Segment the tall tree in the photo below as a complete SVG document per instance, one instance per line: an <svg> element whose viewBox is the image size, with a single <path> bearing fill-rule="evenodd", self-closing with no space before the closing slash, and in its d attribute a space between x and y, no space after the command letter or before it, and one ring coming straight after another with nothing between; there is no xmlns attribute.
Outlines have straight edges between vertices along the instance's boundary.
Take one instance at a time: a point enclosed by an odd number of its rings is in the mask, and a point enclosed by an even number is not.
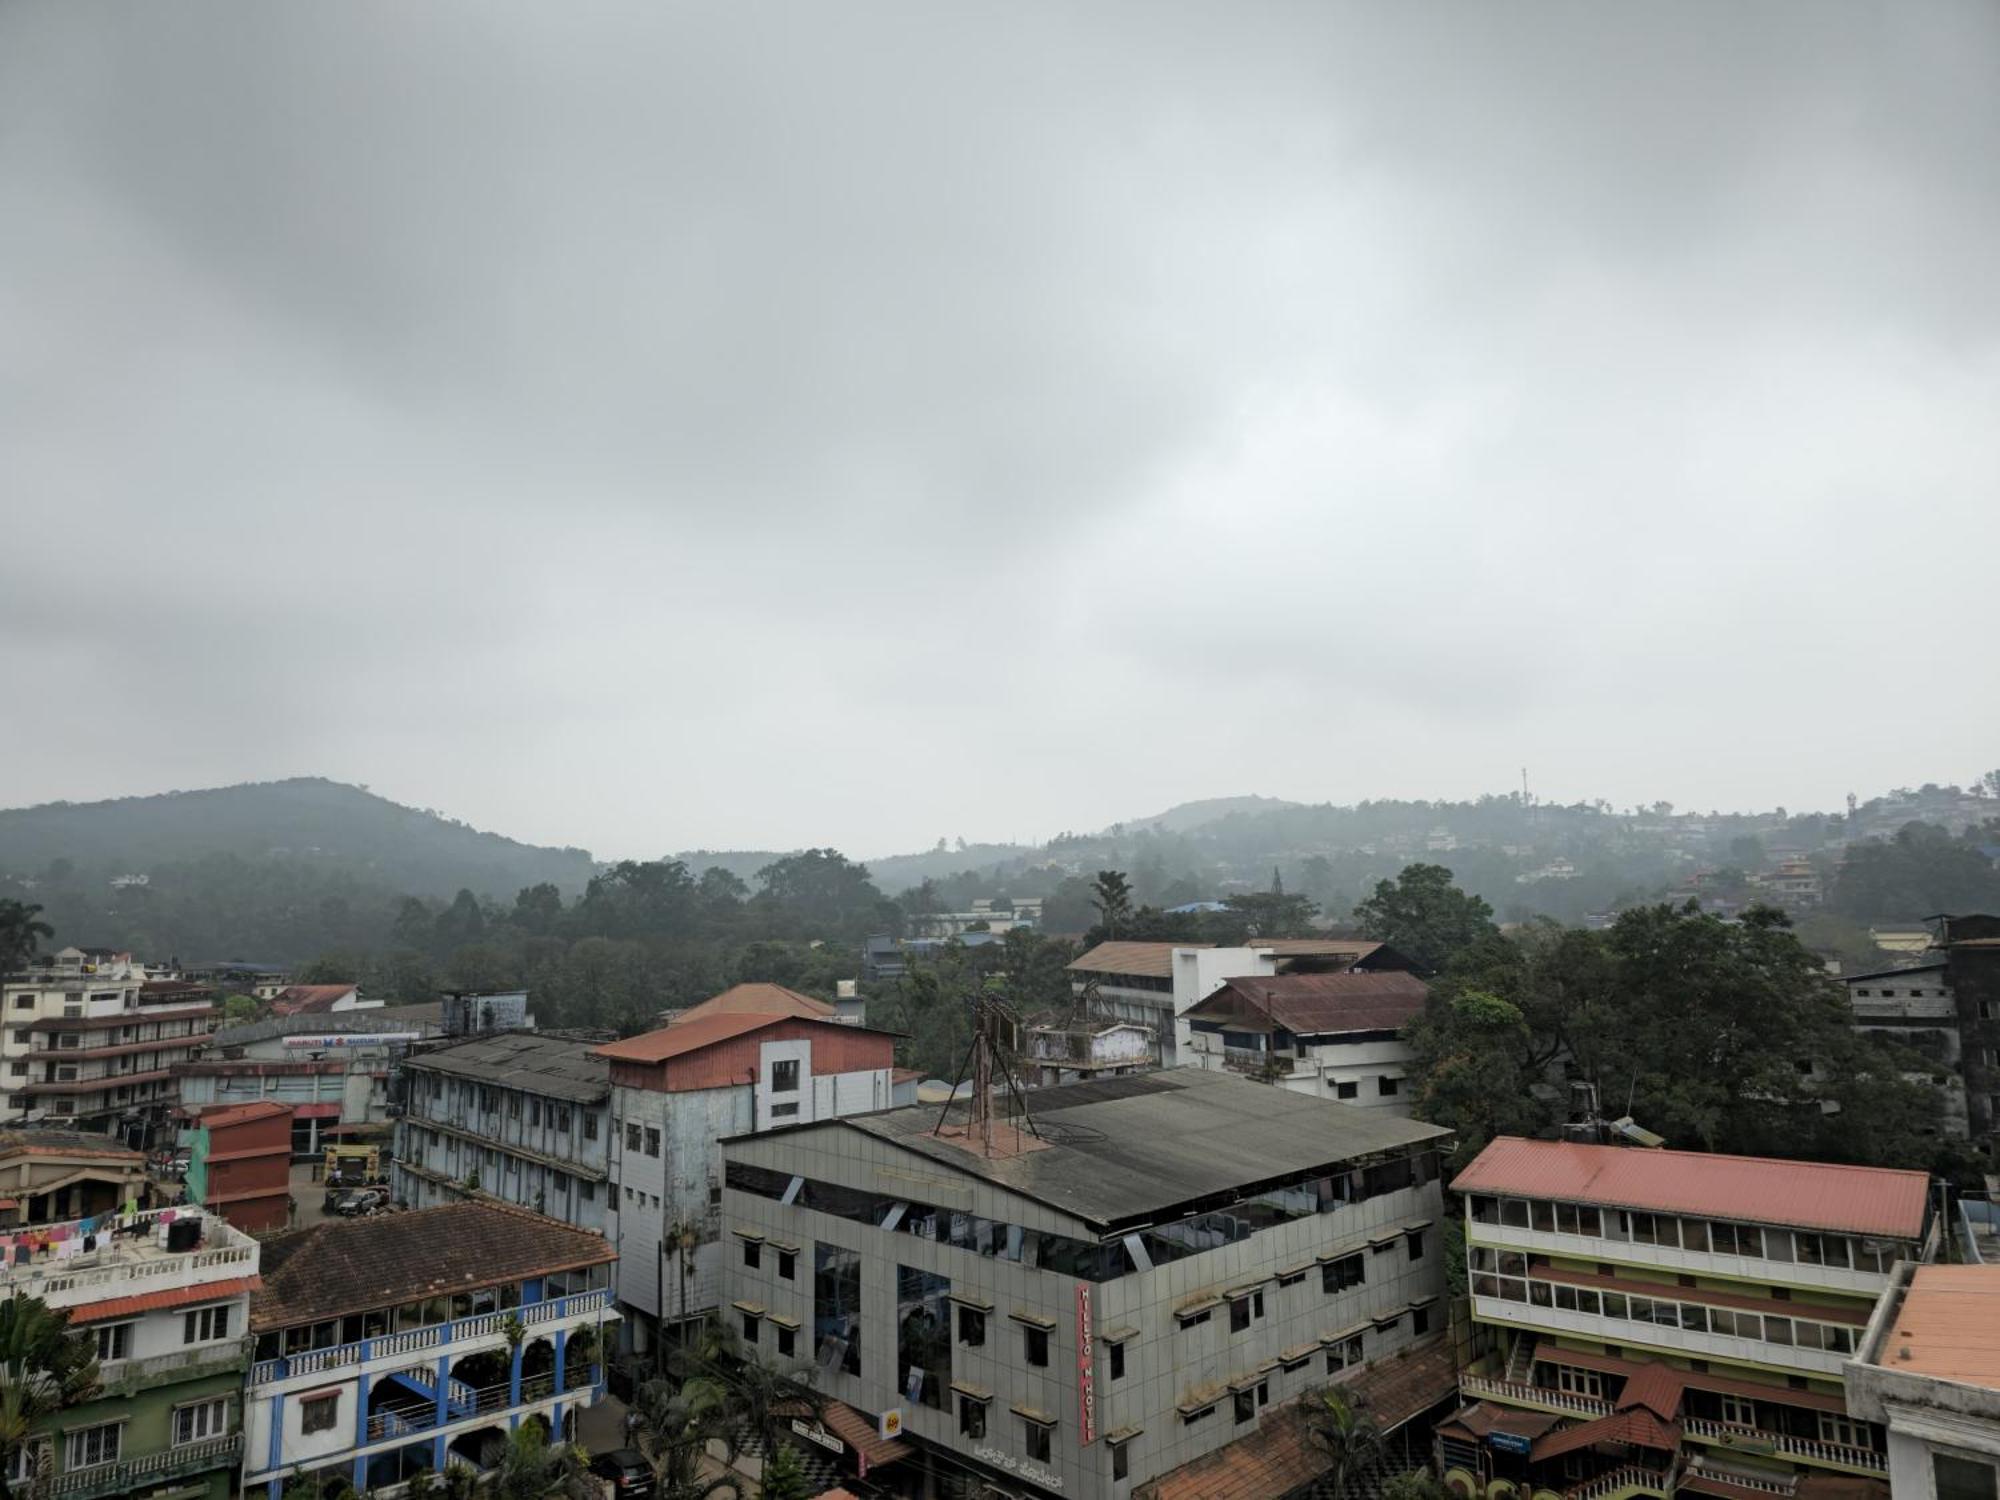
<svg viewBox="0 0 2000 1500"><path fill-rule="evenodd" d="M1425 1012L1405 1033L1415 1055L1416 1091L1412 1108L1418 1118L1453 1129L1457 1139L1455 1162L1467 1162L1497 1135L1534 1135L1549 1119L1549 1110L1529 1087L1536 1077L1531 1065L1535 1040L1517 1005L1475 989L1451 995L1434 994Z"/></svg>
<svg viewBox="0 0 2000 1500"><path fill-rule="evenodd" d="M92 1335L69 1328L67 1311L51 1308L38 1298L23 1296L0 1302L0 1500L10 1495L7 1478L37 1425L61 1411L93 1398L98 1393L98 1368Z"/></svg>
<svg viewBox="0 0 2000 1500"><path fill-rule="evenodd" d="M40 919L42 906L9 899L0 901L0 974L11 973L23 968L36 953L40 940L53 937L53 927Z"/></svg>
<svg viewBox="0 0 2000 1500"><path fill-rule="evenodd" d="M1092 888L1092 903L1099 915L1100 924L1111 938L1117 937L1120 927L1129 923L1133 909L1133 895L1130 883L1123 872L1116 870L1103 870L1098 872Z"/></svg>
<svg viewBox="0 0 2000 1500"><path fill-rule="evenodd" d="M1422 972L1435 973L1444 969L1457 954L1494 931L1492 907L1482 898L1467 893L1453 884L1452 870L1435 864L1417 863L1408 866L1393 880L1380 881L1372 894L1355 908L1354 916L1367 937L1388 944L1412 960Z"/></svg>

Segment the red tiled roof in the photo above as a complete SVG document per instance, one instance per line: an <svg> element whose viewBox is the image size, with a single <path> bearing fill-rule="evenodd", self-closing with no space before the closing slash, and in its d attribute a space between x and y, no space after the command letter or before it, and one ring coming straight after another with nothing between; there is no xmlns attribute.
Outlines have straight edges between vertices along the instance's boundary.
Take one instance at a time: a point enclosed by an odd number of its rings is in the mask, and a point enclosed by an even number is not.
<svg viewBox="0 0 2000 1500"><path fill-rule="evenodd" d="M1452 1427L1476 1439L1483 1439L1491 1432L1498 1431L1532 1439L1540 1437L1563 1420L1555 1415L1505 1407L1484 1401L1473 1403L1438 1424L1440 1431Z"/></svg>
<svg viewBox="0 0 2000 1500"><path fill-rule="evenodd" d="M1255 1431L1138 1487L1135 1500L1267 1500L1293 1492L1327 1470L1326 1454L1309 1430L1306 1407L1298 1400L1269 1408ZM1345 1396L1363 1409L1385 1433L1452 1396L1456 1388L1456 1367L1449 1340L1441 1334L1394 1357L1376 1362L1340 1387Z"/></svg>
<svg viewBox="0 0 2000 1500"><path fill-rule="evenodd" d="M1423 1011L1429 987L1409 973L1392 971L1235 977L1190 1010L1192 1016L1229 1011L1233 1001L1268 1017L1274 1024L1300 1035L1400 1030Z"/></svg>
<svg viewBox="0 0 2000 1500"><path fill-rule="evenodd" d="M1929 1174L1918 1171L1504 1137L1494 1140L1451 1184L1455 1193L1485 1192L1856 1234L1915 1239L1922 1235L1929 1193Z"/></svg>
<svg viewBox="0 0 2000 1500"><path fill-rule="evenodd" d="M1685 1384L1678 1371L1663 1363L1651 1361L1630 1377L1615 1404L1620 1412L1641 1407L1663 1421L1678 1419L1685 1392Z"/></svg>
<svg viewBox="0 0 2000 1500"><path fill-rule="evenodd" d="M1621 1443L1671 1453L1679 1448L1681 1431L1678 1423L1664 1423L1643 1408L1636 1408L1563 1428L1535 1440L1530 1457L1536 1462L1600 1443Z"/></svg>
<svg viewBox="0 0 2000 1500"><path fill-rule="evenodd" d="M668 1024L676 1027L717 1014L750 1014L818 1019L830 1017L838 1013L832 1004L771 983L746 983L737 985L672 1017Z"/></svg>
<svg viewBox="0 0 2000 1500"><path fill-rule="evenodd" d="M218 1301L256 1291L260 1285L259 1278L253 1276L166 1289L75 1306L70 1311L70 1322L82 1324L126 1317L153 1310Z"/></svg>

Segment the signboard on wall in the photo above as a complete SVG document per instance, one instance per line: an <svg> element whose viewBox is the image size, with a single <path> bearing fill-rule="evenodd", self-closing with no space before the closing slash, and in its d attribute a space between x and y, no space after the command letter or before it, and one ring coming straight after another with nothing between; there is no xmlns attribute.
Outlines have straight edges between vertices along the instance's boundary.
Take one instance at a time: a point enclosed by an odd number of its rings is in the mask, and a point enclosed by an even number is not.
<svg viewBox="0 0 2000 1500"><path fill-rule="evenodd" d="M397 1032L393 1033L341 1033L317 1035L294 1034L282 1038L284 1047L322 1050L407 1044L422 1040L422 1034L414 1032Z"/></svg>
<svg viewBox="0 0 2000 1500"><path fill-rule="evenodd" d="M1080 1444L1087 1446L1097 1437L1097 1420L1094 1385L1094 1313L1091 1284L1079 1282L1074 1286Z"/></svg>

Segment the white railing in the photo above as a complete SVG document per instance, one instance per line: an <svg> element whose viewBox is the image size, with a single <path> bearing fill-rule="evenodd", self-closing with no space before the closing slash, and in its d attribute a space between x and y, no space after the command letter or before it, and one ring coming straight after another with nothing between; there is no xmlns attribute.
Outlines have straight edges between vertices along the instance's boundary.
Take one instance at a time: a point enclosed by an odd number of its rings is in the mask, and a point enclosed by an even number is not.
<svg viewBox="0 0 2000 1500"><path fill-rule="evenodd" d="M1871 1449L1778 1433L1701 1418L1686 1418L1683 1424L1686 1433L1699 1437L1724 1442L1746 1439L1754 1443L1769 1445L1775 1452L1886 1473L1886 1456Z"/></svg>
<svg viewBox="0 0 2000 1500"><path fill-rule="evenodd" d="M1664 1494L1671 1491L1671 1476L1669 1472L1636 1465L1626 1465L1603 1474L1564 1491L1565 1500L1594 1500L1628 1487L1657 1490Z"/></svg>
<svg viewBox="0 0 2000 1500"><path fill-rule="evenodd" d="M1610 1414L1613 1410L1612 1402L1600 1399L1516 1382L1466 1374L1459 1376L1460 1391L1467 1396L1488 1397L1505 1401L1526 1402L1550 1406L1583 1416L1594 1417Z"/></svg>
<svg viewBox="0 0 2000 1500"><path fill-rule="evenodd" d="M1783 1496L1795 1495L1798 1485L1798 1476L1773 1477L1753 1476L1708 1467L1692 1457L1685 1467L1683 1477L1734 1486L1760 1492Z"/></svg>
<svg viewBox="0 0 2000 1500"><path fill-rule="evenodd" d="M294 1377L314 1374L379 1358L391 1358L442 1345L504 1336L510 1316L526 1327L596 1313L608 1307L611 1293L604 1288L499 1311L481 1314L426 1328L374 1336L367 1340L260 1361L252 1367L250 1384L263 1385Z"/></svg>
<svg viewBox="0 0 2000 1500"><path fill-rule="evenodd" d="M141 1243L107 1234L99 1237L99 1247L68 1259L31 1262L0 1268L0 1299L20 1294L45 1298L92 1291L121 1284L150 1282L165 1278L186 1278L197 1284L207 1278L189 1273L218 1270L253 1269L259 1253L255 1244L244 1239L218 1216L206 1215L202 1228L209 1241L207 1247L187 1252L169 1252L154 1244L150 1226ZM149 1226L159 1211L138 1216Z"/></svg>

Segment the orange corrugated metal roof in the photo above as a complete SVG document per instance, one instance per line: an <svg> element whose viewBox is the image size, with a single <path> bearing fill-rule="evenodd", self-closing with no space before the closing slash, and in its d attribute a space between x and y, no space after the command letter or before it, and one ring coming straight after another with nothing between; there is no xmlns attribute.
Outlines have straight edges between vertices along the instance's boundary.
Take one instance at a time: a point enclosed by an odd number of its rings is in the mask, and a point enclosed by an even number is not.
<svg viewBox="0 0 2000 1500"><path fill-rule="evenodd" d="M1685 1393L1685 1385L1679 1372L1663 1362L1649 1362L1629 1377L1615 1404L1619 1411L1643 1408L1662 1420L1673 1420L1679 1416Z"/></svg>
<svg viewBox="0 0 2000 1500"><path fill-rule="evenodd" d="M1454 1192L1488 1192L1856 1234L1915 1239L1922 1235L1929 1193L1929 1174L1918 1171L1504 1137L1495 1140L1451 1183Z"/></svg>
<svg viewBox="0 0 2000 1500"><path fill-rule="evenodd" d="M167 1289L76 1306L71 1311L70 1320L75 1323L88 1323L126 1317L153 1310L222 1300L256 1291L261 1283L255 1276Z"/></svg>
<svg viewBox="0 0 2000 1500"><path fill-rule="evenodd" d="M746 983L734 986L673 1017L668 1024L676 1027L717 1014L751 1014L819 1019L833 1016L838 1012L832 1004L772 983Z"/></svg>
<svg viewBox="0 0 2000 1500"><path fill-rule="evenodd" d="M708 1046L775 1025L791 1017L753 1013L719 1013L645 1033L593 1049L593 1055L617 1061L658 1063L699 1050Z"/></svg>
<svg viewBox="0 0 2000 1500"><path fill-rule="evenodd" d="M1882 1368L1931 1376L1959 1383L2000 1390L2000 1265L1927 1265L1917 1267L1883 1346Z"/></svg>
<svg viewBox="0 0 2000 1500"><path fill-rule="evenodd" d="M1208 942L1112 941L1100 943L1067 965L1067 969L1080 972L1136 975L1170 979L1172 970L1172 953L1176 948L1205 949L1215 946Z"/></svg>
<svg viewBox="0 0 2000 1500"><path fill-rule="evenodd" d="M263 1100L231 1105L205 1107L197 1115L198 1123L206 1127L227 1126L292 1113L292 1107L272 1100Z"/></svg>

